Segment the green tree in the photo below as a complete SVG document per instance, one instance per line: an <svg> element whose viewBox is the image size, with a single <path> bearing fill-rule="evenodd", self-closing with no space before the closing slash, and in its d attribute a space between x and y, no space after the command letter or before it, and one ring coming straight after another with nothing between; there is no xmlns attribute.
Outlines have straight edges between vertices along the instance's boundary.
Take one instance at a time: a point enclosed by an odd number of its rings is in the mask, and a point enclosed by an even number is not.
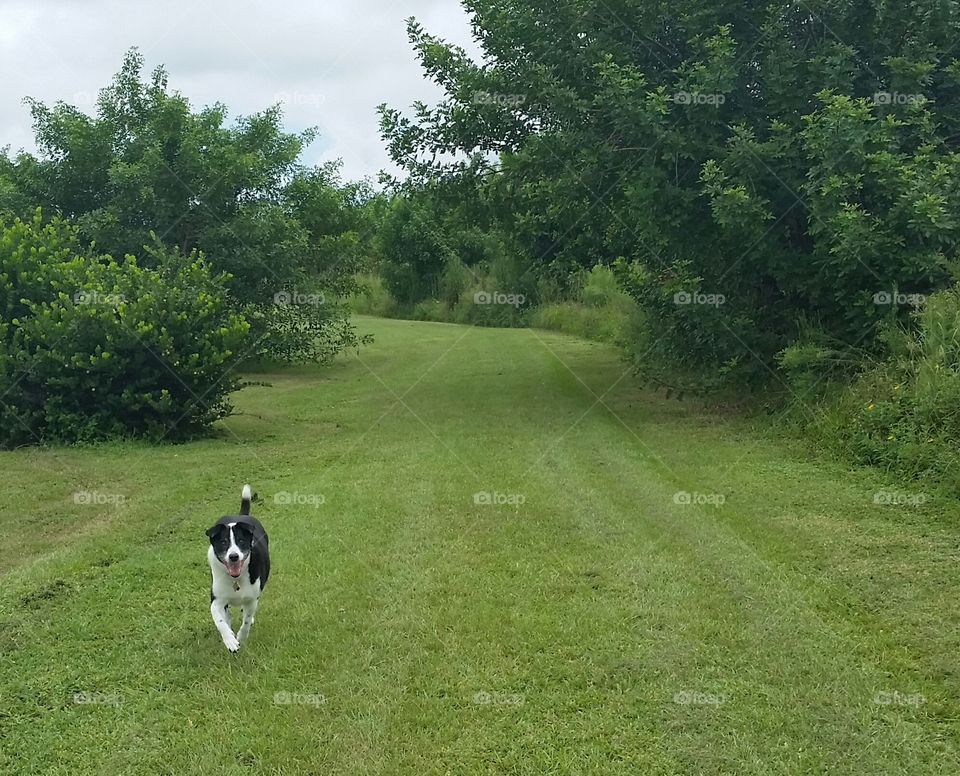
<svg viewBox="0 0 960 776"><path fill-rule="evenodd" d="M63 102L51 107L29 99L39 150L37 204L55 207L60 214L79 223L83 237L96 242L99 249L112 255L140 254L144 245L155 243L153 235L187 255L195 248L203 249L212 265L233 275L231 291L239 300L255 302L296 277L302 266L298 231L283 203L283 191L300 167L298 160L305 145L315 136L312 130L296 135L283 132L281 111L276 106L227 126L227 108L219 103L195 113L186 98L168 88L168 75L160 67L144 82L142 55L131 49L111 85L100 92L94 118Z"/></svg>
<svg viewBox="0 0 960 776"><path fill-rule="evenodd" d="M280 108L275 106L227 125L227 108L220 103L195 112L186 98L169 88L166 71L159 67L145 80L143 57L133 48L110 85L100 92L94 117L62 102L51 107L29 99L40 158L25 155L0 165L0 209L5 205L5 167L13 171L19 190L32 205L40 205L79 224L81 238L96 244L98 251L114 256L136 255L149 266L150 254L143 246L170 245L184 257L199 249L213 269L225 275L233 304L252 322L254 341L261 343L260 356L293 359L329 358L344 347L358 342L337 297L349 292L360 256L360 184L341 184L336 164L312 170L300 163L301 151L316 136L313 129L294 135L283 130ZM323 303L279 307L275 300L323 299Z"/></svg>
<svg viewBox="0 0 960 776"><path fill-rule="evenodd" d="M927 294L948 284L957 256L960 114L960 69L954 48L960 26L958 4L930 0L845 4L817 2L796 5L644 0L575 0L569 3L469 0L464 3L486 57L480 63L409 22L410 39L427 75L447 91L438 106L416 105L412 117L385 106L381 108L382 131L394 160L420 180L481 176L502 201L501 224L537 270L559 275L597 263L615 262L622 285L646 308L652 331L643 344L646 365L668 363L716 375L765 379L779 351L797 339L800 328L816 330L841 349L874 344L881 319L909 317L910 307L875 304L875 295L899 292ZM677 298L723 300L712 305L676 303Z"/></svg>

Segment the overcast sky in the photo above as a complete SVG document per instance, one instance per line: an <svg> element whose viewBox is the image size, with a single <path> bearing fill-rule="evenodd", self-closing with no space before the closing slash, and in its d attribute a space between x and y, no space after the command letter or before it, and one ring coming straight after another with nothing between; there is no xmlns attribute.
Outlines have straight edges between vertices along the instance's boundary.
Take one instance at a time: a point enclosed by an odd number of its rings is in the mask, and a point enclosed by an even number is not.
<svg viewBox="0 0 960 776"><path fill-rule="evenodd" d="M379 134L375 107L382 102L406 109L415 99L435 100L440 89L424 79L406 36L405 18L415 15L427 30L474 52L467 16L456 0L288 0L272 3L229 0L0 0L0 146L33 150L30 116L21 100L27 95L48 103L61 99L91 112L96 94L119 68L125 50L136 45L145 56L147 72L162 63L168 69L170 87L188 96L195 109L220 100L236 115L253 113L283 99L288 130L318 126L321 134L305 155L310 163L343 157L345 178L357 178L391 168Z"/></svg>

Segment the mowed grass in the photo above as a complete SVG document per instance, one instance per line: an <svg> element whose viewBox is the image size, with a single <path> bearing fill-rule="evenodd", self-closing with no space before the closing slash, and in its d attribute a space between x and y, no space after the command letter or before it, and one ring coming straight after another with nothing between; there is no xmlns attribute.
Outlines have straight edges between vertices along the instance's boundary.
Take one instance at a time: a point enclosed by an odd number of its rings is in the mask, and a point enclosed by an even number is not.
<svg viewBox="0 0 960 776"><path fill-rule="evenodd" d="M0 454L0 772L23 774L876 774L959 773L960 599L958 505L931 492L921 506L876 505L878 490L913 493L876 473L808 460L788 444L731 419L640 392L611 348L545 332L360 319L377 343L327 369L301 368L250 376L273 385L246 389L215 438L179 446L113 445L83 449L25 449ZM209 618L205 528L236 508L245 481L263 498L255 509L270 533L274 568L251 639L236 656L225 651ZM91 493L90 504L75 504L75 493Z"/></svg>

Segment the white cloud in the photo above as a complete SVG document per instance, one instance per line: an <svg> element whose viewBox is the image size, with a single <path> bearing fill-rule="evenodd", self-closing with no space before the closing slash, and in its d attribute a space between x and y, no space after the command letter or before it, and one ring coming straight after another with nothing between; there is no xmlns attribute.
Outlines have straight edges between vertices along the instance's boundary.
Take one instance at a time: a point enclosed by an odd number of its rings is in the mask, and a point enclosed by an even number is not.
<svg viewBox="0 0 960 776"><path fill-rule="evenodd" d="M370 175L390 166L378 129L377 105L382 102L406 109L416 98L431 101L440 97L439 88L425 80L406 37L405 18L415 15L429 31L480 55L470 36L468 17L453 0L357 0L343 4L297 1L268 5L262 2L214 0L170 0L161 4L115 0L0 0L0 72L17 75L0 79L0 145L34 150L30 116L21 99L28 95L47 103L63 100L87 110L99 89L107 84L130 46L137 46L145 56L148 71L161 64L169 71L170 86L186 95L196 108L220 100L236 115L252 113L284 98L287 127L292 131L318 125L321 135L306 153L307 161L320 162L342 156L346 178Z"/></svg>

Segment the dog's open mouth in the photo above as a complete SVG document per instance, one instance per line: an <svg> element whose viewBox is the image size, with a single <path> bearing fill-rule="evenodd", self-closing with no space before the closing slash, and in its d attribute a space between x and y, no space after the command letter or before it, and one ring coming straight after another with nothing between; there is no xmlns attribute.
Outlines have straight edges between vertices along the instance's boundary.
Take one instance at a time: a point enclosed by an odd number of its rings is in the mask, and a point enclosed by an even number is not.
<svg viewBox="0 0 960 776"><path fill-rule="evenodd" d="M225 567L231 577L236 578L240 576L242 572L243 560L234 562L228 561L223 561Z"/></svg>

